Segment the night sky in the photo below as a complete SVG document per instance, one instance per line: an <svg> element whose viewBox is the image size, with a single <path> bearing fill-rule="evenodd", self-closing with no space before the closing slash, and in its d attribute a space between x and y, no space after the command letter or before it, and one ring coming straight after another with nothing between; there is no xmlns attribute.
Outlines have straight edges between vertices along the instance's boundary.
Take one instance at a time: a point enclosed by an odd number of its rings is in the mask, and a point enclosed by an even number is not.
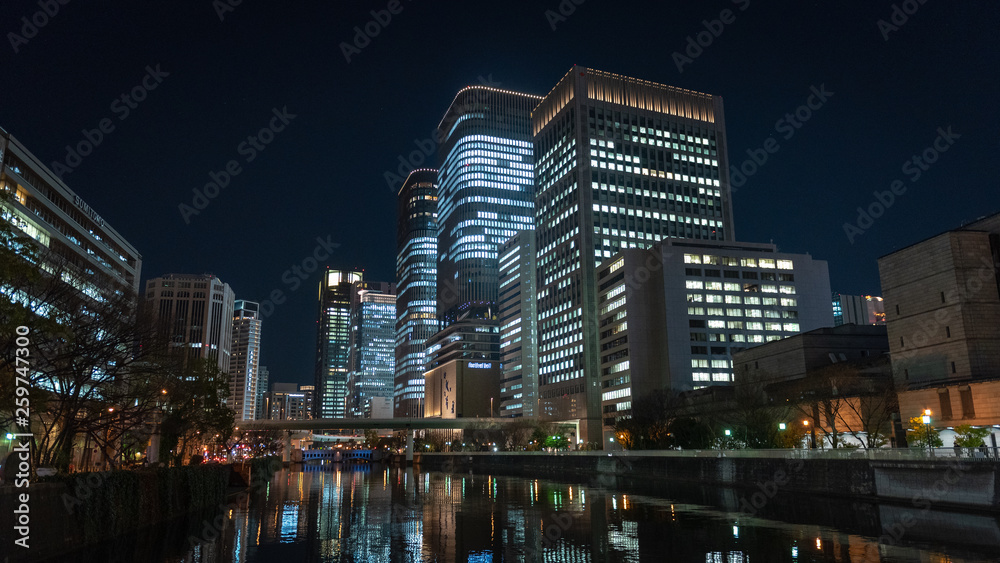
<svg viewBox="0 0 1000 563"><path fill-rule="evenodd" d="M0 124L46 163L67 163L67 145L76 145L103 122L114 128L62 179L143 254L142 280L168 273L213 273L232 286L238 298L264 302L277 289L287 299L264 321L262 358L274 381L312 382L319 273L293 273L325 240L338 244L324 266L363 269L370 280L393 280L395 265L395 193L384 176L428 139L459 88L478 82L544 96L573 64L724 96L730 164L739 166L768 142L767 160L733 192L737 240L776 243L782 251L805 252L829 262L833 291L879 294L877 257L1000 209L997 174L1000 43L995 38L1000 9L997 2L896 1L856 3L743 0L688 3L579 0L549 1L526 3L363 2L221 1L66 2L53 17L42 17L38 0L7 0L2 18ZM850 241L843 224L858 224L858 206L869 208L897 179L900 196ZM193 192L230 164L237 172L214 198L195 203ZM270 144L240 144L272 124L283 130L262 135ZM814 87L833 94L804 110ZM375 36L343 50L366 25ZM369 11L396 10L382 26ZM929 148L930 165L910 161ZM178 205L204 206L185 218ZM702 48L684 53L701 31ZM45 25L27 30L22 16ZM135 89L140 102L120 99Z"/></svg>

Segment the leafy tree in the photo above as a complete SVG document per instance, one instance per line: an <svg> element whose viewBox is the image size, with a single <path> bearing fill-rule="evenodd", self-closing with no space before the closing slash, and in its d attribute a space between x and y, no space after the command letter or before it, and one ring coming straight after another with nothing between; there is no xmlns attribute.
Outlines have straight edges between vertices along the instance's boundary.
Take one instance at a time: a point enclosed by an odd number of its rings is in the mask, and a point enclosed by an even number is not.
<svg viewBox="0 0 1000 563"><path fill-rule="evenodd" d="M167 385L167 397L166 414L161 425L161 459L173 458L175 464L181 464L185 456L196 448L206 444L224 444L233 432L234 414L223 402L229 395L228 375L219 370L215 362L199 358L191 358L180 377L173 378Z"/></svg>
<svg viewBox="0 0 1000 563"><path fill-rule="evenodd" d="M943 447L943 442L939 435L938 429L932 426L924 424L920 415L909 419L907 441L911 448L927 448L929 443L930 447L934 448Z"/></svg>
<svg viewBox="0 0 1000 563"><path fill-rule="evenodd" d="M990 428L977 428L967 424L963 424L953 428L956 434L955 445L964 448L975 448L985 443L985 439L990 436L991 432Z"/></svg>
<svg viewBox="0 0 1000 563"><path fill-rule="evenodd" d="M568 448L569 444L568 439L564 436L558 435L547 436L543 445L547 448L560 449L564 449Z"/></svg>
<svg viewBox="0 0 1000 563"><path fill-rule="evenodd" d="M674 420L670 427L674 439L673 444L683 449L707 449L711 448L714 440L714 435L711 426L700 420L692 418L679 418Z"/></svg>

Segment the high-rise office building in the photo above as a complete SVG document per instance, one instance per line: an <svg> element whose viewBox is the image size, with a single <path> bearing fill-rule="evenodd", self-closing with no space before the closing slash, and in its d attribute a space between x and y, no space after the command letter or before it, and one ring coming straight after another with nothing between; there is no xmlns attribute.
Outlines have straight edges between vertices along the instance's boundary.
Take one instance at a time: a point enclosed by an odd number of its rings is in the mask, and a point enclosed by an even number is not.
<svg viewBox="0 0 1000 563"><path fill-rule="evenodd" d="M232 325L232 340L229 376L230 394L227 403L235 414L235 420L254 420L256 416L259 382L259 364L261 329L261 321L258 303L238 299L234 305L234 313Z"/></svg>
<svg viewBox="0 0 1000 563"><path fill-rule="evenodd" d="M299 385L292 383L286 383L274 382L267 401L269 408L267 419L276 420L306 420L310 418L310 410L313 399L314 386Z"/></svg>
<svg viewBox="0 0 1000 563"><path fill-rule="evenodd" d="M231 361L232 329L235 301L233 289L213 275L169 274L146 281L146 300L155 316L170 334L172 348L179 350L185 350L187 358L200 358L208 360L216 364L220 372L229 374Z"/></svg>
<svg viewBox="0 0 1000 563"><path fill-rule="evenodd" d="M882 297L868 295L860 296L834 293L832 300L834 319L834 326L840 326L846 324L869 325L885 325L884 303Z"/></svg>
<svg viewBox="0 0 1000 563"><path fill-rule="evenodd" d="M438 313L442 328L464 319L496 320L499 278L497 247L519 231L532 229L534 220L534 162L531 139L531 111L541 99L537 96L480 86L469 86L459 91L437 128L442 141L439 156L437 221L439 257L437 283Z"/></svg>
<svg viewBox="0 0 1000 563"><path fill-rule="evenodd" d="M394 402L395 417L422 417L425 342L437 331L436 291L437 253L437 170L421 169L412 171L402 185L397 198L397 257L396 280L397 285Z"/></svg>
<svg viewBox="0 0 1000 563"><path fill-rule="evenodd" d="M119 287L133 295L138 295L141 269L141 257L135 247L126 240L78 195L71 190L19 141L0 128L0 188L10 199L0 199L0 219L9 224L14 234L32 238L42 252L50 252L61 264L49 263L47 267L63 269L62 277L83 295L95 299L110 288ZM8 294L8 286L0 282L0 292Z"/></svg>
<svg viewBox="0 0 1000 563"><path fill-rule="evenodd" d="M597 268L601 401L605 430L604 443L616 421L631 415L632 400L665 389L684 391L712 385L727 385L734 381L732 354L758 345L830 325L832 318L827 299L830 285L827 263L805 255L779 252L774 245L667 238L648 249L624 249ZM544 404L559 410L579 409L572 396L545 395Z"/></svg>
<svg viewBox="0 0 1000 563"><path fill-rule="evenodd" d="M254 419L268 419L268 412L266 404L266 398L269 387L269 369L265 366L259 365L258 370L258 381L256 399L255 415Z"/></svg>
<svg viewBox="0 0 1000 563"><path fill-rule="evenodd" d="M579 405L570 412L550 412L553 418L580 418L583 439L595 442L601 439L601 408L599 326L594 268L624 248L644 248L667 236L721 241L734 239L722 101L720 97L574 66L532 112L535 162L538 305L539 386L542 396L567 397L565 404Z"/></svg>
<svg viewBox="0 0 1000 563"><path fill-rule="evenodd" d="M362 281L363 273L334 270L326 270L319 287L319 310L317 326L317 345L315 375L315 394L313 405L313 418L343 418L346 414L348 358L350 347L351 305L351 295L354 282Z"/></svg>
<svg viewBox="0 0 1000 563"><path fill-rule="evenodd" d="M502 376L498 417L536 417L538 401L536 326L535 320L537 316L535 282L535 232L526 230L515 235L500 247L499 321L500 325L500 345L502 357Z"/></svg>
<svg viewBox="0 0 1000 563"><path fill-rule="evenodd" d="M395 366L395 349L396 299L394 283L359 281L354 283L351 295L351 320L347 383L347 416L364 417L366 412L371 412L371 402L373 398L392 398Z"/></svg>

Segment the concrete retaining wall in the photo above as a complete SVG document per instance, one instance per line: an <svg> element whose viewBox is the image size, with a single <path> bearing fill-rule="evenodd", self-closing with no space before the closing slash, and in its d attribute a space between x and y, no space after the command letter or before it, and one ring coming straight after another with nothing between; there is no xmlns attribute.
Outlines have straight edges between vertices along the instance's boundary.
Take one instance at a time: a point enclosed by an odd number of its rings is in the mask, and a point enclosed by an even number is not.
<svg viewBox="0 0 1000 563"><path fill-rule="evenodd" d="M883 461L864 459L800 459L725 457L693 457L591 454L573 454L529 455L513 453L425 453L415 455L414 462L423 468L484 473L493 472L528 477L579 479L594 485L613 487L621 480L643 480L651 482L694 483L757 490L749 499L762 495L769 499L779 492L833 496L878 501L906 502L918 508L929 507L1000 511L1000 463L985 461L963 461L956 459L937 461Z"/></svg>

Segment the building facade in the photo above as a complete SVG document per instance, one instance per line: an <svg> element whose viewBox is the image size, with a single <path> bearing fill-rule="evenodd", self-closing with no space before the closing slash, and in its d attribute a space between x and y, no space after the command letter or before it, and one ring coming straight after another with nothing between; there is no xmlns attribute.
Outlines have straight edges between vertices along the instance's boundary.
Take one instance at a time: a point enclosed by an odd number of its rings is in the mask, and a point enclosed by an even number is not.
<svg viewBox="0 0 1000 563"><path fill-rule="evenodd" d="M313 418L341 418L346 416L348 358L350 350L351 308L351 295L354 283L363 280L363 272L357 271L326 270L319 287L319 309L317 325L317 345L315 375L315 399L313 403Z"/></svg>
<svg viewBox="0 0 1000 563"><path fill-rule="evenodd" d="M570 411L552 410L542 414L559 419L582 418L582 435L589 441L601 440L600 352L595 268L622 249L647 247L665 237L679 237L719 241L734 240L722 98L715 96L574 66L532 112L535 157L538 318L539 389L542 397L558 397L575 406Z"/></svg>
<svg viewBox="0 0 1000 563"><path fill-rule="evenodd" d="M650 248L623 250L598 267L595 277L598 296L601 408L606 435L617 420L631 415L632 399L660 390L686 391L713 385L729 385L735 380L731 355L751 347L830 325L833 320L828 301L829 277L827 264L807 255L783 253L770 244L701 241L686 239L666 239ZM543 392L542 403L561 401L560 408L579 408L570 397L551 397Z"/></svg>
<svg viewBox="0 0 1000 563"><path fill-rule="evenodd" d="M460 90L438 126L438 135L442 140L439 156L437 216L439 257L437 283L438 315L442 329L463 319L496 320L499 278L497 247L519 231L532 229L534 218L534 179L530 113L540 99L536 96L481 86L471 86Z"/></svg>
<svg viewBox="0 0 1000 563"><path fill-rule="evenodd" d="M844 324L871 325L885 325L885 315L883 297L869 295L859 296L834 293L832 300L834 319L834 326L840 326Z"/></svg>
<svg viewBox="0 0 1000 563"><path fill-rule="evenodd" d="M313 399L313 386L299 385L292 383L283 383L275 382L272 386L267 403L269 408L269 420L309 420Z"/></svg>
<svg viewBox="0 0 1000 563"><path fill-rule="evenodd" d="M371 401L375 398L392 398L395 366L395 349L396 299L394 283L359 281L353 284L351 296L351 320L347 383L347 416L360 418L371 411Z"/></svg>
<svg viewBox="0 0 1000 563"><path fill-rule="evenodd" d="M537 341L535 275L536 268L535 257L535 231L522 231L503 244L499 252L500 259L499 312L502 375L499 410L495 415L502 417L538 417Z"/></svg>
<svg viewBox="0 0 1000 563"><path fill-rule="evenodd" d="M232 334L231 357L229 375L230 394L227 403L234 412L236 420L254 420L257 416L258 395L261 383L259 369L260 344L262 323L258 303L242 300L235 300L232 326Z"/></svg>
<svg viewBox="0 0 1000 563"><path fill-rule="evenodd" d="M265 366L259 364L258 371L258 377L257 394L255 412L255 419L259 420L269 418L267 406L267 395L269 387L269 369ZM310 415L311 418L311 410Z"/></svg>
<svg viewBox="0 0 1000 563"><path fill-rule="evenodd" d="M168 274L147 281L145 298L158 321L169 331L172 349L184 352L186 358L200 358L215 363L221 373L230 373L235 297L231 287L213 275Z"/></svg>
<svg viewBox="0 0 1000 563"><path fill-rule="evenodd" d="M422 417L424 354L426 342L437 330L436 289L437 277L437 170L421 169L412 171L402 185L397 198L397 256L396 279L397 288L394 393L394 414L398 417Z"/></svg>
<svg viewBox="0 0 1000 563"><path fill-rule="evenodd" d="M1000 424L1000 266L1000 213L930 238L879 258L879 268L886 312L886 321L894 378L899 393L900 413L904 421L929 409L935 425L951 426L965 423L980 426Z"/></svg>
<svg viewBox="0 0 1000 563"><path fill-rule="evenodd" d="M0 128L0 191L10 199L0 199L0 219L9 224L15 234L30 237L43 252L52 252L52 258L64 263L43 265L44 270L64 266L63 278L82 294L94 299L112 288L120 288L134 296L138 295L140 287L141 256L133 245L126 240L92 208L53 173L19 141ZM11 289L0 284L0 290L7 294ZM24 297L10 296L15 299Z"/></svg>

